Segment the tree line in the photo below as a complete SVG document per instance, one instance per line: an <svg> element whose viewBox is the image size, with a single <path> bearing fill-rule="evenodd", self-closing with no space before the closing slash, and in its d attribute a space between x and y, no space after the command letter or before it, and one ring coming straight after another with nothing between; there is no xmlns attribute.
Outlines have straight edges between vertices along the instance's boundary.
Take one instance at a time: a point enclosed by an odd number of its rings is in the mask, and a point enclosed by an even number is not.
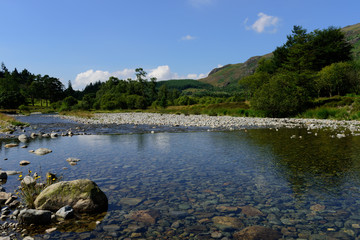
<svg viewBox="0 0 360 240"><path fill-rule="evenodd" d="M322 30L316 30L309 33L300 26L294 26L292 34L287 36L287 40L285 44L276 48L271 57L261 59L254 74L240 80L239 83L243 88L244 94L250 101L252 108L263 112L269 117L282 117L293 116L301 112L310 107L314 98L319 97L330 97L334 95L344 95L348 93L360 94L359 62L352 61L352 47L345 39L343 32L338 28L332 27Z"/></svg>
<svg viewBox="0 0 360 240"><path fill-rule="evenodd" d="M31 73L25 69L20 72L15 68L11 73L6 67L4 63L2 63L0 73L0 108L7 109L16 109L21 105L25 105L29 101L33 106L36 100L40 100L41 104L43 103L48 106L51 103L62 99L65 93L64 86L59 80L58 78L51 77L48 75L40 76L42 75L36 75Z"/></svg>

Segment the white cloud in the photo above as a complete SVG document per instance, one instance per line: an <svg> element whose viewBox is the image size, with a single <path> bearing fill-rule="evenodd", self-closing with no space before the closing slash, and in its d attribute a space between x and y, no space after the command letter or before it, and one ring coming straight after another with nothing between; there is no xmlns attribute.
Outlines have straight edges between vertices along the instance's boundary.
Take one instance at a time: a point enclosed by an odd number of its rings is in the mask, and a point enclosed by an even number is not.
<svg viewBox="0 0 360 240"><path fill-rule="evenodd" d="M148 77L155 77L160 81L164 80L177 79L198 79L203 78L207 76L206 74L188 74L184 76L182 76L177 73L172 72L169 66L167 65L162 65L164 66L159 66L156 68L149 71Z"/></svg>
<svg viewBox="0 0 360 240"><path fill-rule="evenodd" d="M155 77L159 80L163 80L174 79L178 78L178 76L176 73L172 73L169 66L168 65L164 65L162 66L158 66L157 68L153 69L150 70L149 75L148 73L149 78L154 77Z"/></svg>
<svg viewBox="0 0 360 240"><path fill-rule="evenodd" d="M85 86L91 83L94 83L98 81L102 81L102 82L107 80L112 76L116 77L120 79L125 79L134 77L135 73L135 69L125 69L111 73L107 71L95 70L91 69L87 71L77 74L77 75L73 84L74 85L72 85L74 89L81 89L85 88Z"/></svg>
<svg viewBox="0 0 360 240"><path fill-rule="evenodd" d="M80 90L84 89L86 85L100 81L104 82L108 80L112 76L116 77L120 79L126 79L130 78L135 79L135 69L125 69L113 72L99 70L93 71L95 70L91 69L90 70L77 74L76 78L72 85L73 88ZM153 69L145 69L146 72L148 72L147 78L156 77L158 81L164 80L177 79L198 79L203 78L207 76L206 74L189 74L182 76L177 73L171 71L170 67L167 65L163 65L157 67Z"/></svg>
<svg viewBox="0 0 360 240"><path fill-rule="evenodd" d="M274 33L277 31L277 27L280 20L278 17L266 15L265 13L260 12L258 15L259 18L253 23L250 27L246 25L248 21L248 18L245 19L244 23L247 30L253 30L259 33L263 33L266 29L269 29L269 31L267 32Z"/></svg>
<svg viewBox="0 0 360 240"><path fill-rule="evenodd" d="M187 35L183 37L180 39L183 41L188 41L196 39L196 37L189 35Z"/></svg>

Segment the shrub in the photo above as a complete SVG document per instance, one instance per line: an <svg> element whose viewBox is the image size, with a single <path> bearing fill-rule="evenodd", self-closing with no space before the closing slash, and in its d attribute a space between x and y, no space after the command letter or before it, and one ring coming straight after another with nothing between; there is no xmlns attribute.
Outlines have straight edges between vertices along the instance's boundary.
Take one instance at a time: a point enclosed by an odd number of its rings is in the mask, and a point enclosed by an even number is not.
<svg viewBox="0 0 360 240"><path fill-rule="evenodd" d="M49 173L46 174L46 179L42 181L41 180L41 176L39 176L35 172L33 176L31 176L32 172L33 171L29 170L27 175L26 177L31 181L27 184L26 185L23 181L24 178L23 175L19 175L19 180L21 184L19 188L19 192L16 193L20 195L21 199L26 206L26 207L31 208L35 208L34 203L34 202L36 198L41 192L44 189L48 186L58 181L62 178L58 178L55 174Z"/></svg>

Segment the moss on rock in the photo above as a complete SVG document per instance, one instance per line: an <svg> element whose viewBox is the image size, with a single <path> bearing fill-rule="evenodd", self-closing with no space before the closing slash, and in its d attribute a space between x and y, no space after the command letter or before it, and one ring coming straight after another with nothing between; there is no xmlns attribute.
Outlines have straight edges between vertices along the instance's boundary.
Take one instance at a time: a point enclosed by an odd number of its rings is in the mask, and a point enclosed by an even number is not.
<svg viewBox="0 0 360 240"><path fill-rule="evenodd" d="M70 206L77 212L97 212L106 211L108 206L108 201L106 196L96 184L92 181L88 179L78 179L80 180L68 181L64 181L53 184L43 190L35 200L34 204L37 209L43 209L55 211L66 205Z"/></svg>

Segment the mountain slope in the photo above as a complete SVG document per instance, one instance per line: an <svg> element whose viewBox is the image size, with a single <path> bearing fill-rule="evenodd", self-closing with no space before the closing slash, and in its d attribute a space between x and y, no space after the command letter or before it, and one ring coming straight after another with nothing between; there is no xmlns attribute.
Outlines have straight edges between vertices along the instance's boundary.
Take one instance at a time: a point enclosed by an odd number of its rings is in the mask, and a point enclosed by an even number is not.
<svg viewBox="0 0 360 240"><path fill-rule="evenodd" d="M222 67L213 69L206 78L199 79L199 81L210 84L214 86L220 87L224 87L238 84L239 80L244 77L250 75L254 73L256 68L259 61L262 57L271 57L272 53L262 56L258 56L252 57L243 63L233 64L229 64ZM350 42L354 46L353 53L355 59L360 61L360 22L359 24L351 25L343 28L342 30L345 34L346 40Z"/></svg>
<svg viewBox="0 0 360 240"><path fill-rule="evenodd" d="M360 59L360 23L357 24L348 26L347 26L342 29L345 34L346 40L350 42L353 46L353 53L355 61Z"/></svg>

